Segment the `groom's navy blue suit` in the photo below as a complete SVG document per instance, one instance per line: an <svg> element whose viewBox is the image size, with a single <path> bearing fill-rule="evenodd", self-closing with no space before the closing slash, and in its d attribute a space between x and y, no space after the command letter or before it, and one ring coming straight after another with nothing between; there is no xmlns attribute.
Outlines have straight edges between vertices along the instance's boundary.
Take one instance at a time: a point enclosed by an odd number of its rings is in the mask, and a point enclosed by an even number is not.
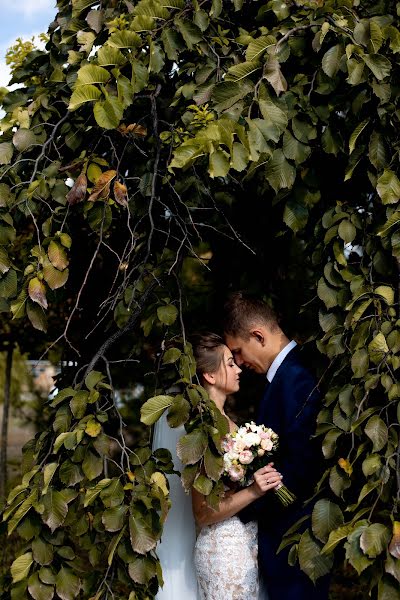
<svg viewBox="0 0 400 600"><path fill-rule="evenodd" d="M256 512L259 523L259 558L260 570L266 584L269 600L325 600L328 596L328 581L314 584L297 566L293 567L288 564L288 549L276 554L284 534L296 521L304 515L311 512L313 506L302 508L303 501L313 495L313 489L321 474L321 449L316 448L310 438L315 432L317 415L320 409L320 396L315 379L300 361L299 352L296 347L289 352L266 388L259 409L257 422L272 428L279 436L279 453L274 461L276 467L282 474L285 485L297 496L298 500L288 508L283 507L273 493L267 493L263 498L249 506L243 515L243 521L254 519Z"/></svg>

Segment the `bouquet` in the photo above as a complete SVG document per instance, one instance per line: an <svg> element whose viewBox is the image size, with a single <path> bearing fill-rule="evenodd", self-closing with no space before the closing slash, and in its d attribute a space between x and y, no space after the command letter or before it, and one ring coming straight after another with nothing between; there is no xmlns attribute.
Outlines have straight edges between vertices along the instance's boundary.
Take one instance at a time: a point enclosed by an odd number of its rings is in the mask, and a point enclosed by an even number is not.
<svg viewBox="0 0 400 600"><path fill-rule="evenodd" d="M224 464L223 476L227 477L230 481L237 482L241 487L245 487L253 483L253 473L266 464L266 458L270 457L278 448L279 437L273 430L262 425L256 425L253 421L224 436L221 446L224 452L223 458ZM282 504L288 507L297 497L282 483L274 489L274 490Z"/></svg>

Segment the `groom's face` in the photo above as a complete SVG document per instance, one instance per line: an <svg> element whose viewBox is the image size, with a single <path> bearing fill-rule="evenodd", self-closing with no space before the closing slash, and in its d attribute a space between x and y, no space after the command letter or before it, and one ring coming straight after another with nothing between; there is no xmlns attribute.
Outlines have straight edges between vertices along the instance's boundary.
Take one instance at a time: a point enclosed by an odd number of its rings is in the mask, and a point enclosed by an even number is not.
<svg viewBox="0 0 400 600"><path fill-rule="evenodd" d="M236 363L240 367L245 367L252 370L257 373L264 374L267 370L269 365L266 364L265 349L264 345L257 336L250 334L248 340L239 336L226 335L226 343L231 351Z"/></svg>

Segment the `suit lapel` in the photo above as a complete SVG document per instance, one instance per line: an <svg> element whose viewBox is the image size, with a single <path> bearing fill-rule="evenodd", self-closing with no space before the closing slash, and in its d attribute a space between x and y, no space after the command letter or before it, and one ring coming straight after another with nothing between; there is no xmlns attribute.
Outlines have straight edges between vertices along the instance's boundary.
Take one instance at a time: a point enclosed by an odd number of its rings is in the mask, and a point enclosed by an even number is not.
<svg viewBox="0 0 400 600"><path fill-rule="evenodd" d="M298 350L296 346L288 354L278 369L271 383L267 383L264 392L263 398L260 404L257 421L258 424L263 424L273 429L276 433L280 434L281 424L281 416L283 399L279 393L280 381L287 367L289 367L293 360L296 360Z"/></svg>

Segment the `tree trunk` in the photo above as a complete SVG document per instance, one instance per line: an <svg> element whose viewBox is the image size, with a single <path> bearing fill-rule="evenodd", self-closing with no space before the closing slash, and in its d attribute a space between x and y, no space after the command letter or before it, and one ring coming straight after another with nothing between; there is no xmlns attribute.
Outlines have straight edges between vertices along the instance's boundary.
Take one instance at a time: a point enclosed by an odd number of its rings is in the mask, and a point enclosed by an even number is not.
<svg viewBox="0 0 400 600"><path fill-rule="evenodd" d="M11 343L7 351L5 379L3 414L1 435L0 456L0 502L3 506L4 504L6 496L7 480L7 456L8 434L9 411L10 407L11 377L13 353L13 346Z"/></svg>

